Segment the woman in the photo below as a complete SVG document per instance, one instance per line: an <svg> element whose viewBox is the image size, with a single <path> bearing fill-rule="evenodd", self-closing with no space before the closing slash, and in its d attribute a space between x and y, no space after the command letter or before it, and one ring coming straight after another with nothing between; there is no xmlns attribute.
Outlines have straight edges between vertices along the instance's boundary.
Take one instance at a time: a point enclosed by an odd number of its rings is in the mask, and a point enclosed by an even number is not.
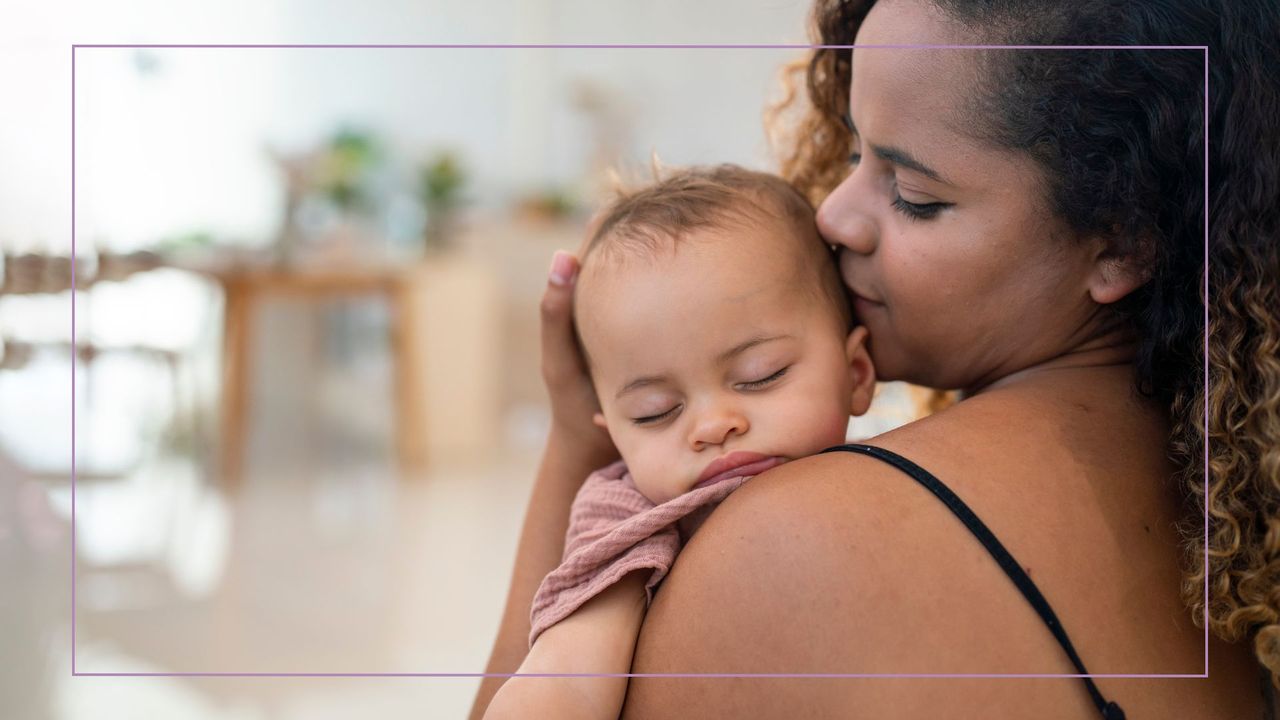
<svg viewBox="0 0 1280 720"><path fill-rule="evenodd" d="M1207 679L633 679L623 717L1255 718L1264 716L1263 689L1280 674L1280 369L1275 284L1278 180L1276 58L1257 28L1277 27L1277 9L1229 4L1220 18L1187 3L913 1L822 2L815 11L822 44L859 44L855 51L817 50L808 71L809 108L784 169L820 199L819 228L841 251L841 265L881 378L962 390L961 403L867 442L878 449L828 453L763 473L726 500L684 550L646 617L632 669L637 673L731 673L1202 674L1206 669L1204 579L1209 578ZM539 580L558 561L570 503L581 480L615 453L589 421L594 400L573 347L567 308L573 265L560 257L544 300L544 374L553 395L554 425L528 512L507 608L488 672L512 672L523 657L529 600ZM1203 270L1204 57L1195 51L998 51L875 49L900 44L1123 44L1211 46L1212 352L1214 390L1203 397L1201 274ZM1203 564L1201 412L1210 410L1210 565ZM1002 553L958 504L966 504L1011 556ZM502 680L491 678L480 688L479 711Z"/></svg>

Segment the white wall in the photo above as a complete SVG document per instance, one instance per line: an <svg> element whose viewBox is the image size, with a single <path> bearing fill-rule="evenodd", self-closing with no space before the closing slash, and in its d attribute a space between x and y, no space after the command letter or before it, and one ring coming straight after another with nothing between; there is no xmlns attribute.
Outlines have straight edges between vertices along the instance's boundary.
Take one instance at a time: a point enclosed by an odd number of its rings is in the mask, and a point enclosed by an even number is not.
<svg viewBox="0 0 1280 720"><path fill-rule="evenodd" d="M145 245L165 235L202 229L253 243L265 240L276 224L280 189L261 149L266 141L299 148L324 137L343 121L370 127L387 138L402 170L435 148L457 146L473 170L472 195L482 204L496 204L523 189L578 180L590 160L586 119L571 103L572 82L588 78L620 99L626 153L639 162L655 149L667 163L731 161L760 165L766 160L759 113L775 82L776 69L794 50L158 50L84 49L77 51L77 145L78 239L123 248ZM0 238L7 248L67 250L70 231L70 43L623 43L775 43L802 41L806 4L795 0L716 0L708 2L587 2L583 0L508 0L497 2L382 0L354 3L291 0L276 3L55 0L19 0L5 14L18 21L0 23L0 91L6 110L0 117Z"/></svg>

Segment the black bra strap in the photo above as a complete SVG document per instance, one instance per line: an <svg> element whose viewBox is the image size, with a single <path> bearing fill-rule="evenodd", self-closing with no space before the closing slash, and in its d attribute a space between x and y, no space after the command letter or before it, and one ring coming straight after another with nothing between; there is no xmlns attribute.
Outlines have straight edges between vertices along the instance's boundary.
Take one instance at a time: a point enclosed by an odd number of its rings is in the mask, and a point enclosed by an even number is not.
<svg viewBox="0 0 1280 720"><path fill-rule="evenodd" d="M941 500L982 544L1031 605L1059 643L1078 672L1083 675L1089 674L1061 623L1045 598L1020 565L990 530L962 500L934 476L908 459L882 448L860 444L847 444L826 449L823 453L841 451L857 453L873 457L889 464L910 476ZM1088 692L1106 720L1124 720L1125 715L1118 705L1105 699L1090 677L1084 677Z"/></svg>

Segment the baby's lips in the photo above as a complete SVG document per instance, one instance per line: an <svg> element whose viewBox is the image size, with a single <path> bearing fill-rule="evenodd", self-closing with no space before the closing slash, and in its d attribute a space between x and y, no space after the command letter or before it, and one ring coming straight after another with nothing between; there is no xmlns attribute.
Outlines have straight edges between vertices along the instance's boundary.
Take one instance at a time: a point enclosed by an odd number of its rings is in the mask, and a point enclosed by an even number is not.
<svg viewBox="0 0 1280 720"><path fill-rule="evenodd" d="M786 458L739 451L719 458L708 465L700 476L693 489L706 487L731 478L758 474L786 462Z"/></svg>

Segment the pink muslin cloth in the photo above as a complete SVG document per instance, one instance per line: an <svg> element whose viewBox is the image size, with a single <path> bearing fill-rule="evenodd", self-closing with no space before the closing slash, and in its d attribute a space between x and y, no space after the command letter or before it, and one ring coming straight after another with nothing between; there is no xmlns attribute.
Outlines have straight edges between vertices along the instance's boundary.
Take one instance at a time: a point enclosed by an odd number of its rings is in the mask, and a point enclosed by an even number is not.
<svg viewBox="0 0 1280 720"><path fill-rule="evenodd" d="M632 571L648 569L653 571L645 584L647 601L651 603L654 590L666 575L682 545L702 523L718 503L748 480L750 476L738 477L693 490L657 506L638 491L621 460L593 473L584 483L572 504L562 563L544 578L533 600L531 618L530 647L542 632L570 615L589 600Z"/></svg>

